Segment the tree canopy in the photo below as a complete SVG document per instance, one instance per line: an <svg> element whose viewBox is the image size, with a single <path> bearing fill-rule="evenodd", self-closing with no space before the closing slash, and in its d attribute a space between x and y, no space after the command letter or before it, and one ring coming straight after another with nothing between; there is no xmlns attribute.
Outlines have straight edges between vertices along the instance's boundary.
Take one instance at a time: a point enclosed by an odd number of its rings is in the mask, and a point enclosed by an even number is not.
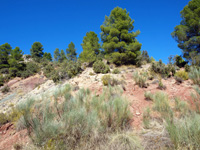
<svg viewBox="0 0 200 150"><path fill-rule="evenodd" d="M109 60L118 65L125 64L134 64L136 63L136 59L141 53L140 51L142 44L140 43L136 40L136 36L139 35L140 31L133 32L134 26L133 27L134 20L132 20L126 10L119 7L116 7L111 11L110 16L106 16L103 25L101 25L101 38L103 42L103 49L105 50L106 56Z"/></svg>
<svg viewBox="0 0 200 150"><path fill-rule="evenodd" d="M71 60L75 60L77 55L74 43L72 41L68 46L67 50L66 48L67 59Z"/></svg>
<svg viewBox="0 0 200 150"><path fill-rule="evenodd" d="M83 43L81 45L83 49L83 50L79 56L79 59L82 61L80 62L84 62L93 63L96 59L96 58L100 51L99 48L100 50L99 38L98 38L96 33L92 31L88 32L87 32L83 39Z"/></svg>
<svg viewBox="0 0 200 150"><path fill-rule="evenodd" d="M56 48L54 52L54 61L58 61L60 58L60 53L58 48Z"/></svg>
<svg viewBox="0 0 200 150"><path fill-rule="evenodd" d="M0 69L5 68L9 68L9 62L8 64L9 57L10 51L11 53L12 47L11 48L10 44L6 43L1 45L0 46Z"/></svg>
<svg viewBox="0 0 200 150"><path fill-rule="evenodd" d="M49 53L45 52L43 56L43 58L47 60L52 61L52 58L51 53Z"/></svg>
<svg viewBox="0 0 200 150"><path fill-rule="evenodd" d="M23 54L22 49L21 51L19 47L17 47L11 51L11 54L8 61L9 63L9 71L12 76L16 76L21 73L19 72L21 71L25 68L24 59L22 58Z"/></svg>
<svg viewBox="0 0 200 150"><path fill-rule="evenodd" d="M191 0L184 8L181 12L182 22L181 20L180 25L178 25L174 28L174 32L172 32L172 37L178 42L178 46L183 52L183 57L190 61L191 59L195 59L196 57L200 58L200 0Z"/></svg>
<svg viewBox="0 0 200 150"><path fill-rule="evenodd" d="M43 52L44 49L42 44L39 42L34 42L31 49L30 50L32 58L34 58L36 60L37 58L37 60L41 58L42 58L44 53Z"/></svg>

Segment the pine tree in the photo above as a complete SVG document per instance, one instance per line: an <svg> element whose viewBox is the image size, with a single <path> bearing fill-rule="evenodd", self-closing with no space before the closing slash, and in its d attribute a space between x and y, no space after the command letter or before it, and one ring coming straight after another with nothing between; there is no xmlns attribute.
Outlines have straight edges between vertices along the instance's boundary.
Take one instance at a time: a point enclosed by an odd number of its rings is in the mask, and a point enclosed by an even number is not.
<svg viewBox="0 0 200 150"><path fill-rule="evenodd" d="M42 58L44 53L43 52L44 48L43 50L43 45L39 42L34 42L31 49L30 50L32 58L36 61L38 61Z"/></svg>
<svg viewBox="0 0 200 150"><path fill-rule="evenodd" d="M59 62L62 63L65 59L66 61L66 58L64 50L61 50Z"/></svg>
<svg viewBox="0 0 200 150"><path fill-rule="evenodd" d="M45 52L43 56L43 58L47 60L52 61L52 58L51 53L49 53Z"/></svg>
<svg viewBox="0 0 200 150"><path fill-rule="evenodd" d="M100 47L99 40L96 33L91 31L89 32L87 32L85 37L84 37L82 45L81 43L83 50L79 56L79 59L82 61L80 62L84 62L93 63L96 59L97 55L99 54L100 50L99 51Z"/></svg>
<svg viewBox="0 0 200 150"><path fill-rule="evenodd" d="M76 52L75 46L73 42L71 42L68 46L67 50L66 48L67 59L72 60L76 60L77 53Z"/></svg>
<svg viewBox="0 0 200 150"><path fill-rule="evenodd" d="M10 51L11 53L12 47L11 48L10 44L6 43L1 45L0 46L0 69L5 68L9 68L9 62L8 64L9 57Z"/></svg>
<svg viewBox="0 0 200 150"><path fill-rule="evenodd" d="M134 20L132 20L126 10L119 7L115 7L111 12L109 17L106 16L103 25L101 25L101 38L103 42L103 48L105 51L106 55L105 57L110 61L118 65L127 64L136 64L137 60L137 58L141 53L140 51L142 43L141 45L136 39L136 36L139 35L140 31L133 32L132 29L133 31L134 25L133 27Z"/></svg>
<svg viewBox="0 0 200 150"><path fill-rule="evenodd" d="M178 42L178 46L183 52L183 57L190 61L195 60L191 63L199 63L199 64L196 65L200 65L200 61L195 61L199 59L200 60L200 19L200 0L191 0L183 9L180 13L181 13L181 16L182 20L180 23L180 25L178 25L174 28L174 32L172 33L172 37Z"/></svg>
<svg viewBox="0 0 200 150"><path fill-rule="evenodd" d="M60 53L58 48L56 48L54 52L54 61L58 61L60 58Z"/></svg>
<svg viewBox="0 0 200 150"><path fill-rule="evenodd" d="M23 56L23 54L22 49L21 51L19 47L17 47L11 51L11 55L9 57L9 61L8 59L9 64L10 68L9 66L9 71L12 77L13 76L20 76L20 73L23 69L24 71L25 65L23 61L24 61L24 60L22 56Z"/></svg>

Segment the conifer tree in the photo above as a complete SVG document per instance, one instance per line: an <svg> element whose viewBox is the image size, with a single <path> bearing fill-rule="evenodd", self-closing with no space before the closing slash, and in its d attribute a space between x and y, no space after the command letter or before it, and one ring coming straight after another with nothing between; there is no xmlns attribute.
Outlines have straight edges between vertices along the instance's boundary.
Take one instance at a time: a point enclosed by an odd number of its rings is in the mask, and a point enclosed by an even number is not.
<svg viewBox="0 0 200 150"><path fill-rule="evenodd" d="M200 65L199 61L197 60L200 60L200 0L191 0L183 9L180 13L181 13L181 16L182 20L180 23L180 25L178 25L174 28L174 32L172 33L172 37L178 42L178 46L183 52L183 57L195 64Z"/></svg>
<svg viewBox="0 0 200 150"><path fill-rule="evenodd" d="M72 60L76 60L77 53L76 52L75 46L73 42L71 42L68 46L67 50L66 48L67 59Z"/></svg>
<svg viewBox="0 0 200 150"><path fill-rule="evenodd" d="M1 45L0 46L0 69L5 68L9 68L9 62L8 64L9 57L10 51L11 53L12 47L11 48L10 44L6 43Z"/></svg>
<svg viewBox="0 0 200 150"><path fill-rule="evenodd" d="M38 61L42 58L44 53L43 52L44 48L43 50L43 45L39 42L34 42L30 50L32 58L36 61Z"/></svg>
<svg viewBox="0 0 200 150"><path fill-rule="evenodd" d="M43 58L47 60L52 61L52 58L51 53L49 53L45 52L43 56Z"/></svg>
<svg viewBox="0 0 200 150"><path fill-rule="evenodd" d="M137 58L141 53L140 51L142 43L141 45L136 39L136 36L139 35L140 31L133 32L134 26L133 27L134 20L132 20L126 10L119 7L116 7L111 11L110 16L106 16L103 25L101 25L101 38L103 42L103 48L105 51L106 55L105 57L110 61L118 65L127 64L136 64L137 60Z"/></svg>
<svg viewBox="0 0 200 150"><path fill-rule="evenodd" d="M24 69L25 65L23 61L24 61L23 56L22 58L23 54L22 49L21 51L19 47L16 47L16 48L12 50L10 55L9 58L8 63L9 61L9 71L11 75L15 77L15 76L20 75L20 72Z"/></svg>
<svg viewBox="0 0 200 150"><path fill-rule="evenodd" d="M59 62L62 63L65 59L66 61L66 56L64 50L61 50Z"/></svg>
<svg viewBox="0 0 200 150"><path fill-rule="evenodd" d="M96 33L91 31L89 32L87 32L85 37L84 37L82 45L81 43L83 50L79 56L79 59L82 61L80 62L84 62L93 63L96 59L97 55L99 54L100 50L99 51L100 47L99 40Z"/></svg>
<svg viewBox="0 0 200 150"><path fill-rule="evenodd" d="M60 58L60 53L58 48L56 48L54 52L54 61L58 61Z"/></svg>

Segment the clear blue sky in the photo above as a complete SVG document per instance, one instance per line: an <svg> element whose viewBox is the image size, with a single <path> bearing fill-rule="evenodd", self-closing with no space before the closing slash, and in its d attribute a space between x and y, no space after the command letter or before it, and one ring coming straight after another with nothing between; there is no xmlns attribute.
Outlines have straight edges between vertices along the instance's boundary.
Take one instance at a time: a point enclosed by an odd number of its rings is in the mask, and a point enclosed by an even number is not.
<svg viewBox="0 0 200 150"><path fill-rule="evenodd" d="M0 0L1 4L0 15L1 20L0 23L0 45L8 42L13 48L19 46L25 54L29 54L31 46L35 41L41 42L44 48L44 52L51 52L53 55L54 48L66 49L71 41L74 42L79 54L82 50L81 45L83 38L86 34L86 32L93 31L98 34L99 39L100 37L100 26L104 22L105 15L109 16L111 10L117 6L124 8L130 13L131 18L135 20L134 27L135 25L134 31L139 29L141 32L137 39L142 45L142 50L147 50L150 56L152 56L157 60L161 59L167 64L169 54L170 55L181 54L181 50L177 46L176 41L170 36L175 26L179 24L181 20L180 13L184 6L188 4L189 0L128 0L58 0Z"/></svg>

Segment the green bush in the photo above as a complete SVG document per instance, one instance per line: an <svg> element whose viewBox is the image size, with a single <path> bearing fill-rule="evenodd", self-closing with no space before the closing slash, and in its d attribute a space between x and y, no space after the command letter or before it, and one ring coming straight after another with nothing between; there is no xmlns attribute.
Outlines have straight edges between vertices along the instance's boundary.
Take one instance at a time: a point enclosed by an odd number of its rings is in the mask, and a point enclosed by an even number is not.
<svg viewBox="0 0 200 150"><path fill-rule="evenodd" d="M116 68L111 72L114 74L119 74L120 72L121 71L117 68Z"/></svg>
<svg viewBox="0 0 200 150"><path fill-rule="evenodd" d="M137 85L142 88L146 88L147 86L146 82L148 77L148 74L146 72L138 73L136 70L133 74L133 78L136 84Z"/></svg>
<svg viewBox="0 0 200 150"><path fill-rule="evenodd" d="M167 87L162 83L162 79L160 79L158 85L158 89L163 90L165 90Z"/></svg>
<svg viewBox="0 0 200 150"><path fill-rule="evenodd" d="M190 70L189 77L193 82L195 84L200 85L200 68L194 67L193 66Z"/></svg>
<svg viewBox="0 0 200 150"><path fill-rule="evenodd" d="M112 85L111 86L119 85L120 83L118 80L113 78L109 75L104 75L101 79L104 86Z"/></svg>
<svg viewBox="0 0 200 150"><path fill-rule="evenodd" d="M42 147L56 149L77 149L79 146L82 149L101 149L100 147L103 145L110 145L110 135L116 134L126 130L130 127L130 121L132 118L130 110L128 101L121 96L122 92L120 89L110 87L105 89L102 94L98 96L93 96L89 90L81 89L74 97L71 93L71 87L68 85L63 88L57 90L51 100L47 98L40 101L26 101L26 103L22 103L19 107L23 111L24 125L29 133L34 144ZM61 102L61 98L63 101Z"/></svg>
<svg viewBox="0 0 200 150"><path fill-rule="evenodd" d="M162 63L162 60L159 60L159 62L153 62L151 66L151 71L153 71L155 73L159 74L163 77L170 77L170 72L172 76L175 74L176 70L174 66L170 64L168 65L164 65L166 64Z"/></svg>
<svg viewBox="0 0 200 150"><path fill-rule="evenodd" d="M184 67L184 68L186 72L190 72L190 67L187 63Z"/></svg>
<svg viewBox="0 0 200 150"><path fill-rule="evenodd" d="M143 124L145 128L149 128L151 116L150 115L151 112L149 107L147 108L146 109L143 113Z"/></svg>
<svg viewBox="0 0 200 150"><path fill-rule="evenodd" d="M6 114L4 113L0 113L0 126L4 125L4 124L8 123L8 118Z"/></svg>
<svg viewBox="0 0 200 150"><path fill-rule="evenodd" d="M33 62L28 62L26 65L26 67L24 71L22 71L20 76L23 78L26 78L35 74L39 72L40 70L39 66L35 63Z"/></svg>
<svg viewBox="0 0 200 150"><path fill-rule="evenodd" d="M1 89L2 93L6 94L7 93L10 91L10 87L7 85L5 86Z"/></svg>
<svg viewBox="0 0 200 150"><path fill-rule="evenodd" d="M193 93L191 94L193 103L190 105L193 105L194 103L195 107L195 111L198 113L200 113L200 88L197 86L194 87L195 93Z"/></svg>
<svg viewBox="0 0 200 150"><path fill-rule="evenodd" d="M176 121L177 122L168 121L166 127L167 130L169 134L171 140L175 146L175 149L194 149L199 149L200 145L199 143L200 135L200 130L199 126L200 122L200 115L198 114L190 114L192 115L187 115L183 118Z"/></svg>
<svg viewBox="0 0 200 150"><path fill-rule="evenodd" d="M93 69L95 73L104 73L104 74L109 72L110 71L109 66L104 64L105 63L100 60L97 60L93 65Z"/></svg>
<svg viewBox="0 0 200 150"><path fill-rule="evenodd" d="M50 78L52 75L52 71L53 73L54 69L53 65L50 64L46 66L43 70L44 75L48 78Z"/></svg>
<svg viewBox="0 0 200 150"><path fill-rule="evenodd" d="M153 94L149 91L145 92L144 95L146 100L151 100L152 102L153 98Z"/></svg>
<svg viewBox="0 0 200 150"><path fill-rule="evenodd" d="M175 76L180 78L184 80L188 80L189 76L188 78L188 73L186 71L182 70L181 70L177 72L176 72Z"/></svg>

